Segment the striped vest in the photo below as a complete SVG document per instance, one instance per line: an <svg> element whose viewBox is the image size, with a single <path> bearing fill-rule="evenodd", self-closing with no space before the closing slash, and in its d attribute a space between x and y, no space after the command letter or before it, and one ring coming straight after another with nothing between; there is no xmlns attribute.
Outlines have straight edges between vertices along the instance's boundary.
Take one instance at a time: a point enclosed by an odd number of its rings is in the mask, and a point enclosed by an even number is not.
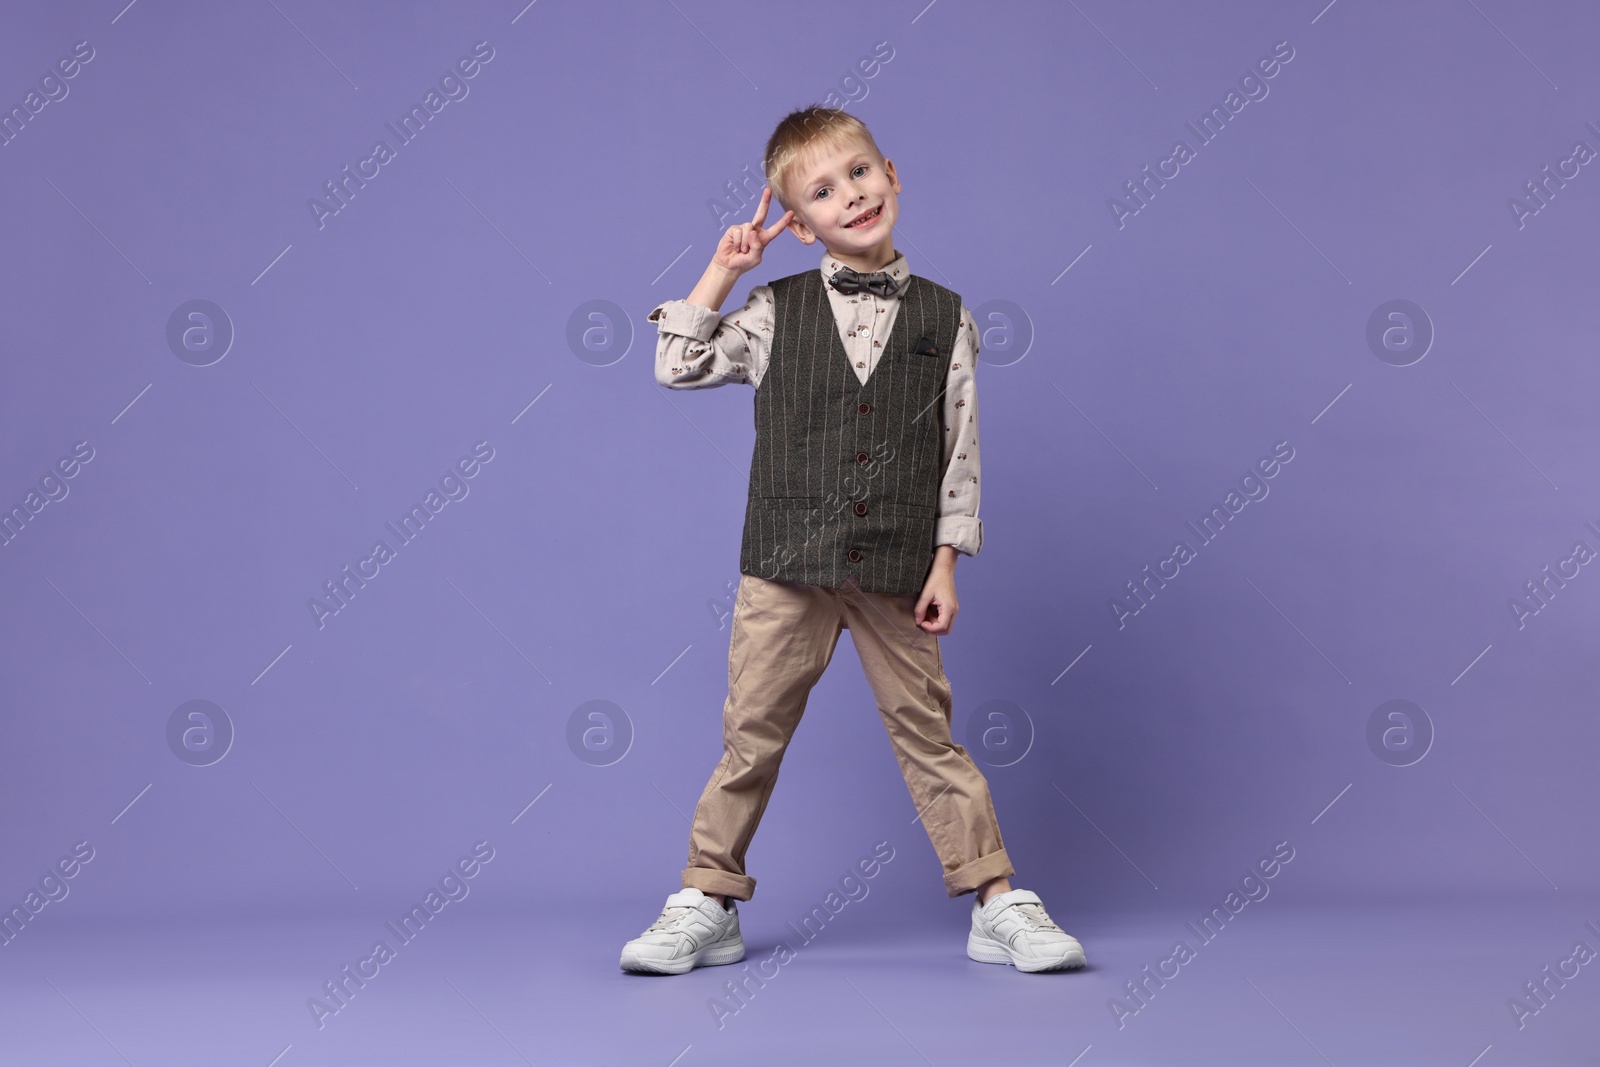
<svg viewBox="0 0 1600 1067"><path fill-rule="evenodd" d="M960 295L921 277L910 275L889 335L866 384L860 382L843 345L820 270L812 269L771 282L775 305L771 358L756 393L754 417L756 431L740 557L740 572L758 577L838 588L853 574L863 591L895 594L920 593L932 562L945 439L944 393L961 312Z"/></svg>

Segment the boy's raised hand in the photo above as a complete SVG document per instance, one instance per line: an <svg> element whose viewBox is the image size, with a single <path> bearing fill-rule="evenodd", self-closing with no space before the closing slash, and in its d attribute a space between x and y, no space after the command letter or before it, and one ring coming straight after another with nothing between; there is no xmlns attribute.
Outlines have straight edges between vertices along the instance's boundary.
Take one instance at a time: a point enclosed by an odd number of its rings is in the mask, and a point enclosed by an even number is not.
<svg viewBox="0 0 1600 1067"><path fill-rule="evenodd" d="M721 240L713 258L713 263L732 273L741 274L752 269L761 262L764 247L781 234L795 215L791 209L770 227L763 228L772 193L771 186L765 187L751 222L730 226Z"/></svg>

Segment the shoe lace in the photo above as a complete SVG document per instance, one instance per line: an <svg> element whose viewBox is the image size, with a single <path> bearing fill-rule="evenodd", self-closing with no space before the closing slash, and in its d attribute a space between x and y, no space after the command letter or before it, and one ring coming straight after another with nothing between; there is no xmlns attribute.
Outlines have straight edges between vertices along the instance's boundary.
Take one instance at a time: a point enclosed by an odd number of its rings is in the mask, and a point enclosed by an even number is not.
<svg viewBox="0 0 1600 1067"><path fill-rule="evenodd" d="M1060 930L1041 905L1032 903L1020 903L1012 906L1014 910L1032 929L1047 929Z"/></svg>
<svg viewBox="0 0 1600 1067"><path fill-rule="evenodd" d="M664 909L658 919L644 932L649 933L670 930L680 923L685 916L694 909L687 906L672 906Z"/></svg>

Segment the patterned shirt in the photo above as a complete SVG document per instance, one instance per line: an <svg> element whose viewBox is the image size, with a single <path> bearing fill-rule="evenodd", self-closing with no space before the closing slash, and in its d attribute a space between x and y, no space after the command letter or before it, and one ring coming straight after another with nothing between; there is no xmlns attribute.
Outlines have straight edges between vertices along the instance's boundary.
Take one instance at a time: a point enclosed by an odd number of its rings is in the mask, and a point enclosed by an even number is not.
<svg viewBox="0 0 1600 1067"><path fill-rule="evenodd" d="M667 300L656 306L647 317L659 327L655 372L657 383L671 388L694 389L747 381L758 389L770 358L775 307L770 285L752 287L744 307L726 314L683 300ZM971 314L963 305L943 399L945 432L942 479L937 510L935 544L950 544L963 554L975 555L982 545L982 524L979 518L979 452L977 431L975 377L979 340ZM892 329L909 272L903 252L882 269L897 283L894 294L881 298L866 290L847 297L826 282L844 264L825 252L820 267L841 340L858 379L865 384Z"/></svg>

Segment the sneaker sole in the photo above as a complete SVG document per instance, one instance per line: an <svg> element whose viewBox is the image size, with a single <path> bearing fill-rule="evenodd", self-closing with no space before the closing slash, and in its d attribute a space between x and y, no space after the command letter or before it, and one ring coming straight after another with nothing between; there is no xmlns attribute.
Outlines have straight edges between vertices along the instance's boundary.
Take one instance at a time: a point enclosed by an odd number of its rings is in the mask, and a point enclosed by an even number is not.
<svg viewBox="0 0 1600 1067"><path fill-rule="evenodd" d="M1025 973L1035 973L1079 969L1086 965L1086 955L1080 950L1069 952L1059 959L1029 960L1020 960L1006 947L974 933L969 933L967 956L974 961L995 964L1008 964Z"/></svg>
<svg viewBox="0 0 1600 1067"><path fill-rule="evenodd" d="M622 970L638 973L669 974L683 974L699 966L725 965L738 962L745 957L745 948L741 937L735 941L716 943L701 949L692 955L673 960L655 959L640 957L625 948L620 960Z"/></svg>

